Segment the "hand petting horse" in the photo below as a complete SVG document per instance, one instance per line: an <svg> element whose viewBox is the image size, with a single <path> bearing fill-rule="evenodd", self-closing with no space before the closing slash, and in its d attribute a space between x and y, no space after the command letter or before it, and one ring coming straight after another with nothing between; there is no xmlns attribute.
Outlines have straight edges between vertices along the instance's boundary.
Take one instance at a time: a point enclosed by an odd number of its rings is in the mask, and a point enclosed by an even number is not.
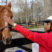
<svg viewBox="0 0 52 52"><path fill-rule="evenodd" d="M11 3L10 3L7 5L1 6L0 4L0 40L2 40L4 44L10 44L11 40L9 39L11 39L10 30L9 26L10 26L6 21L5 19L7 18L5 17L9 18L7 17L12 18L13 15L11 9Z"/></svg>

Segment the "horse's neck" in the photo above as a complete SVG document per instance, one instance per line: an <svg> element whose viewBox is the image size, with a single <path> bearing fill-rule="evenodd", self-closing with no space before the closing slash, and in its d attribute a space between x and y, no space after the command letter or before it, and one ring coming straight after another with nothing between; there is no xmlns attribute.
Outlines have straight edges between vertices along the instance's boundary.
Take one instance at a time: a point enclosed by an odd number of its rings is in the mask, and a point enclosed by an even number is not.
<svg viewBox="0 0 52 52"><path fill-rule="evenodd" d="M4 27L3 26L3 20L0 14L0 28ZM0 40L2 40L2 32L0 30Z"/></svg>
<svg viewBox="0 0 52 52"><path fill-rule="evenodd" d="M4 21L3 17L0 17L0 27L3 27L4 23Z"/></svg>

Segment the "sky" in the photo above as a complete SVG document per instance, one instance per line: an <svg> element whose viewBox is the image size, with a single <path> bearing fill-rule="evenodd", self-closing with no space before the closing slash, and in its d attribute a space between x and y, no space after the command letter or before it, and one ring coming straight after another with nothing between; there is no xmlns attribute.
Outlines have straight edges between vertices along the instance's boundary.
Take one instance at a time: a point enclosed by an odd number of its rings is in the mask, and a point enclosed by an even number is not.
<svg viewBox="0 0 52 52"><path fill-rule="evenodd" d="M7 0L2 0L0 0L0 5L6 5L5 1ZM7 1L8 2L11 0L8 0Z"/></svg>
<svg viewBox="0 0 52 52"><path fill-rule="evenodd" d="M20 10L19 8L13 7L12 10L16 12ZM32 4L31 3L32 0L27 0L28 4ZM17 0L14 0L15 3L17 3ZM34 0L32 1L36 1L37 3L37 0ZM40 0L38 0L38 1L42 1ZM28 6L30 7L31 5ZM25 3L25 0L24 1ZM15 5L15 4L14 3L14 5Z"/></svg>

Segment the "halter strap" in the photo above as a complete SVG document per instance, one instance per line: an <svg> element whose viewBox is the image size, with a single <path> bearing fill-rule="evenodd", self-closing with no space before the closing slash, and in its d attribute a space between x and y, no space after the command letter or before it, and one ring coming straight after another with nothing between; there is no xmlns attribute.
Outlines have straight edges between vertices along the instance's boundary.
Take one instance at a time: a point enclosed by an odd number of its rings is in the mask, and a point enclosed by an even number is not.
<svg viewBox="0 0 52 52"><path fill-rule="evenodd" d="M1 32L3 29L11 27L12 26L6 26L1 28L0 29Z"/></svg>

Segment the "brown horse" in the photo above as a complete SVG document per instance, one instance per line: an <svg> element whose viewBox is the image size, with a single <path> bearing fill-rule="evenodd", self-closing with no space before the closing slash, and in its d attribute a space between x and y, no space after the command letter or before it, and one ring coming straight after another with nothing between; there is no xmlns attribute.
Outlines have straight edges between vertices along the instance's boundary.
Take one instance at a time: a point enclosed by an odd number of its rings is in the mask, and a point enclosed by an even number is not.
<svg viewBox="0 0 52 52"><path fill-rule="evenodd" d="M11 9L11 3L7 4L9 5L0 6L0 28L1 30L3 28L2 32L0 29L0 40L3 40L4 45L5 44L9 44L10 42L11 37L10 32L10 28L5 26L9 26L10 25L6 22L5 17L10 17L11 19L13 15ZM5 28L4 29L4 27L5 27Z"/></svg>

